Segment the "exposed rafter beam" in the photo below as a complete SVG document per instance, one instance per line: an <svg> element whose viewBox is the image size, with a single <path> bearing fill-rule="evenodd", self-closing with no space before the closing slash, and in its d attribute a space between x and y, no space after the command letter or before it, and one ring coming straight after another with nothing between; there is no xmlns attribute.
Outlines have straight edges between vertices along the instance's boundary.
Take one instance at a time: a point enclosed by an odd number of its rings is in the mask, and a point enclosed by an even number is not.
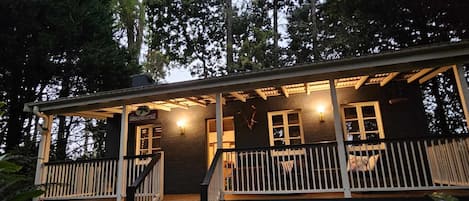
<svg viewBox="0 0 469 201"><path fill-rule="evenodd" d="M430 68L426 68L424 69L423 69L413 75L407 79L407 83L410 83L418 79L434 69Z"/></svg>
<svg viewBox="0 0 469 201"><path fill-rule="evenodd" d="M145 106L145 105L149 106L149 108L153 110L157 109L155 110L171 111L171 108L154 102L147 102L149 103L137 104L132 105L131 109L129 110L133 111L131 110L135 110L140 106Z"/></svg>
<svg viewBox="0 0 469 201"><path fill-rule="evenodd" d="M388 83L398 75L401 73L399 72L391 72L393 73L389 73L389 75L383 79L380 83L381 88L382 87L386 85Z"/></svg>
<svg viewBox="0 0 469 201"><path fill-rule="evenodd" d="M115 107L111 108L102 108L95 111L103 111L113 113L122 113L122 109Z"/></svg>
<svg viewBox="0 0 469 201"><path fill-rule="evenodd" d="M201 101L190 98L185 98L185 100L195 104L202 107L206 107L206 104L201 102Z"/></svg>
<svg viewBox="0 0 469 201"><path fill-rule="evenodd" d="M181 108L184 109L188 109L188 106L183 104L178 103L178 102L167 100L168 101L164 101L164 102L174 106L175 107Z"/></svg>
<svg viewBox="0 0 469 201"><path fill-rule="evenodd" d="M304 83L304 85L305 91L307 95L310 95L311 91L311 90L308 83Z"/></svg>
<svg viewBox="0 0 469 201"><path fill-rule="evenodd" d="M154 103L150 103L149 106L151 109L156 109L158 110L169 111L167 112L171 111L171 108L160 104Z"/></svg>
<svg viewBox="0 0 469 201"><path fill-rule="evenodd" d="M366 76L361 76L360 80L355 84L355 89L357 90L366 82L369 77L368 75Z"/></svg>
<svg viewBox="0 0 469 201"><path fill-rule="evenodd" d="M267 95L260 89L255 89L255 91L259 96L265 100L267 100Z"/></svg>
<svg viewBox="0 0 469 201"><path fill-rule="evenodd" d="M231 95L237 99L243 102L246 102L246 98L244 96L237 92L230 92Z"/></svg>
<svg viewBox="0 0 469 201"><path fill-rule="evenodd" d="M65 113L61 115L68 116L77 116L87 118L92 118L101 119L112 118L113 116L113 114L99 112L87 111L80 111L82 112L66 113Z"/></svg>
<svg viewBox="0 0 469 201"><path fill-rule="evenodd" d="M216 100L215 95L207 95L207 96L212 102L216 103ZM222 96L222 104L225 105L226 103L225 97L224 99Z"/></svg>
<svg viewBox="0 0 469 201"><path fill-rule="evenodd" d="M288 98L289 96L289 94L287 90L286 86L281 86L282 94L283 92L284 96Z"/></svg>
<svg viewBox="0 0 469 201"><path fill-rule="evenodd" d="M445 67L441 67L437 69L426 75L420 79L419 78L419 83L421 84L427 81L440 74L441 73L442 73L452 68L452 66L443 66Z"/></svg>

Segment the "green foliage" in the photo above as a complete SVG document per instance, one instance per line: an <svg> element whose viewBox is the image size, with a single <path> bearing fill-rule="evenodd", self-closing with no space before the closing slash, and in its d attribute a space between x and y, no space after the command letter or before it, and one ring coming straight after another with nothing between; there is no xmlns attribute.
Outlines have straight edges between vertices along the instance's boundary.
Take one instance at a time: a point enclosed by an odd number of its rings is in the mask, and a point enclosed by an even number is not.
<svg viewBox="0 0 469 201"><path fill-rule="evenodd" d="M222 1L216 0L197 1L191 0L149 0L146 4L146 11L148 18L149 39L148 40L150 50L158 51L165 55L169 60L168 69L175 67L182 67L190 69L191 73L196 76L205 77L215 76L224 74L226 67L223 63L224 61L225 31L223 7Z"/></svg>
<svg viewBox="0 0 469 201"><path fill-rule="evenodd" d="M169 57L165 55L158 51L149 51L146 56L146 61L143 65L143 67L146 72L151 74L153 79L157 82L161 79L165 77L167 72L166 73L166 68L169 63Z"/></svg>
<svg viewBox="0 0 469 201"><path fill-rule="evenodd" d="M28 183L32 183L32 177L25 176L24 172L21 172L22 166L16 164L13 160L25 159L21 156L17 156L9 155L5 154L5 155L0 156L0 194L3 197L0 197L0 201L25 201L38 196L44 192L33 185L28 185Z"/></svg>
<svg viewBox="0 0 469 201"><path fill-rule="evenodd" d="M458 201L459 199L451 195L445 193L439 192L433 192L432 194L428 195L432 200L437 201Z"/></svg>

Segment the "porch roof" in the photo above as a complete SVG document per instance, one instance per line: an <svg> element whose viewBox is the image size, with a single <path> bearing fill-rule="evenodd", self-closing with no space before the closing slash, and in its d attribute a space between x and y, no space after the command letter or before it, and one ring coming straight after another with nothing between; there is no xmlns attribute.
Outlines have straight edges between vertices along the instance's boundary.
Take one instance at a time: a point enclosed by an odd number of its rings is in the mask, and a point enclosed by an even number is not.
<svg viewBox="0 0 469 201"><path fill-rule="evenodd" d="M409 82L415 78L421 78L426 75L437 74L450 68L445 66L469 62L469 41L455 43L445 43L418 47L392 52L307 64L298 65L290 67L273 68L218 77L180 82L176 83L127 88L74 97L62 98L49 101L25 103L24 111L31 112L36 105L41 112L48 114L76 114L81 111L88 111L78 116L103 117L110 117L114 113L119 113L120 107L125 104L137 106L144 103L151 103L153 109L169 110L176 107L184 108L195 105L203 106L214 101L214 97L210 94L219 93L225 93L230 94L224 98L242 100L250 97L248 91L265 99L270 96L300 92L305 93L315 90L322 90L330 87L322 80L333 79L338 79L337 87L356 87L365 84L384 84L393 79L405 79Z"/></svg>

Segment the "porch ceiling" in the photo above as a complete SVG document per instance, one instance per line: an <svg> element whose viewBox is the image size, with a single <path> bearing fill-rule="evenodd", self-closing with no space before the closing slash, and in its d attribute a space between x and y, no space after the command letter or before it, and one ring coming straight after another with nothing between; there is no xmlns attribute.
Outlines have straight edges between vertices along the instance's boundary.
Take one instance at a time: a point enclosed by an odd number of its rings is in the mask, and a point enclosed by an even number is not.
<svg viewBox="0 0 469 201"><path fill-rule="evenodd" d="M451 68L451 66L445 66L436 68L427 68L402 72L391 72L349 77L336 79L336 88L349 88L354 87L357 91L361 86L372 85L379 85L383 87L390 82L404 82L409 83L418 82L422 83ZM237 101L245 101L256 98L261 98L267 101L270 97L283 96L287 97L297 94L308 94L312 92L329 89L329 80L319 81L282 85L278 87L266 87L248 90L227 92L223 95L226 102ZM210 95L201 95L182 98L176 98L163 101L154 101L143 103L134 104L130 105L132 110L136 110L140 106L147 106L153 110L159 110L170 111L175 108L188 109L191 107L205 107L210 104L215 104L215 97ZM111 117L115 114L120 114L122 111L122 107L109 107L91 110L63 113L60 115L79 116L93 118L104 118Z"/></svg>
<svg viewBox="0 0 469 201"><path fill-rule="evenodd" d="M187 81L178 83L129 88L103 92L83 96L60 99L50 101L29 103L25 104L24 111L32 112L33 107L38 107L39 111L54 115L72 115L85 117L102 118L110 117L116 113L120 113L124 104L133 107L137 107L143 104L153 109L170 111L175 108L204 107L209 104L215 103L215 98L209 94L223 93L225 101L243 101L259 97L266 100L275 96L283 96L287 97L291 95L329 89L328 82L323 80L336 79L336 88L353 87L357 89L364 85L371 85L378 84L383 87L391 81L423 82L449 69L451 65L469 62L469 42L440 44L423 47L414 48L388 53L315 63L282 68L268 69L261 71L243 73L221 77L199 80Z"/></svg>

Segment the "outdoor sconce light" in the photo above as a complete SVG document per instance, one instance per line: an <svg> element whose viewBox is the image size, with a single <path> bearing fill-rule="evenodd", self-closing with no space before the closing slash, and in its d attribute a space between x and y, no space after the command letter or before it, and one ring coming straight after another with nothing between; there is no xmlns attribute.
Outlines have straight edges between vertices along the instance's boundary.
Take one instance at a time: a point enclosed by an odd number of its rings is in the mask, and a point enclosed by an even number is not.
<svg viewBox="0 0 469 201"><path fill-rule="evenodd" d="M319 120L320 122L324 122L325 121L324 118L324 110L325 110L324 106L318 106L317 110L319 114Z"/></svg>
<svg viewBox="0 0 469 201"><path fill-rule="evenodd" d="M179 120L178 122L177 120L177 125L180 131L180 134L183 135L185 134L185 121L183 120Z"/></svg>

